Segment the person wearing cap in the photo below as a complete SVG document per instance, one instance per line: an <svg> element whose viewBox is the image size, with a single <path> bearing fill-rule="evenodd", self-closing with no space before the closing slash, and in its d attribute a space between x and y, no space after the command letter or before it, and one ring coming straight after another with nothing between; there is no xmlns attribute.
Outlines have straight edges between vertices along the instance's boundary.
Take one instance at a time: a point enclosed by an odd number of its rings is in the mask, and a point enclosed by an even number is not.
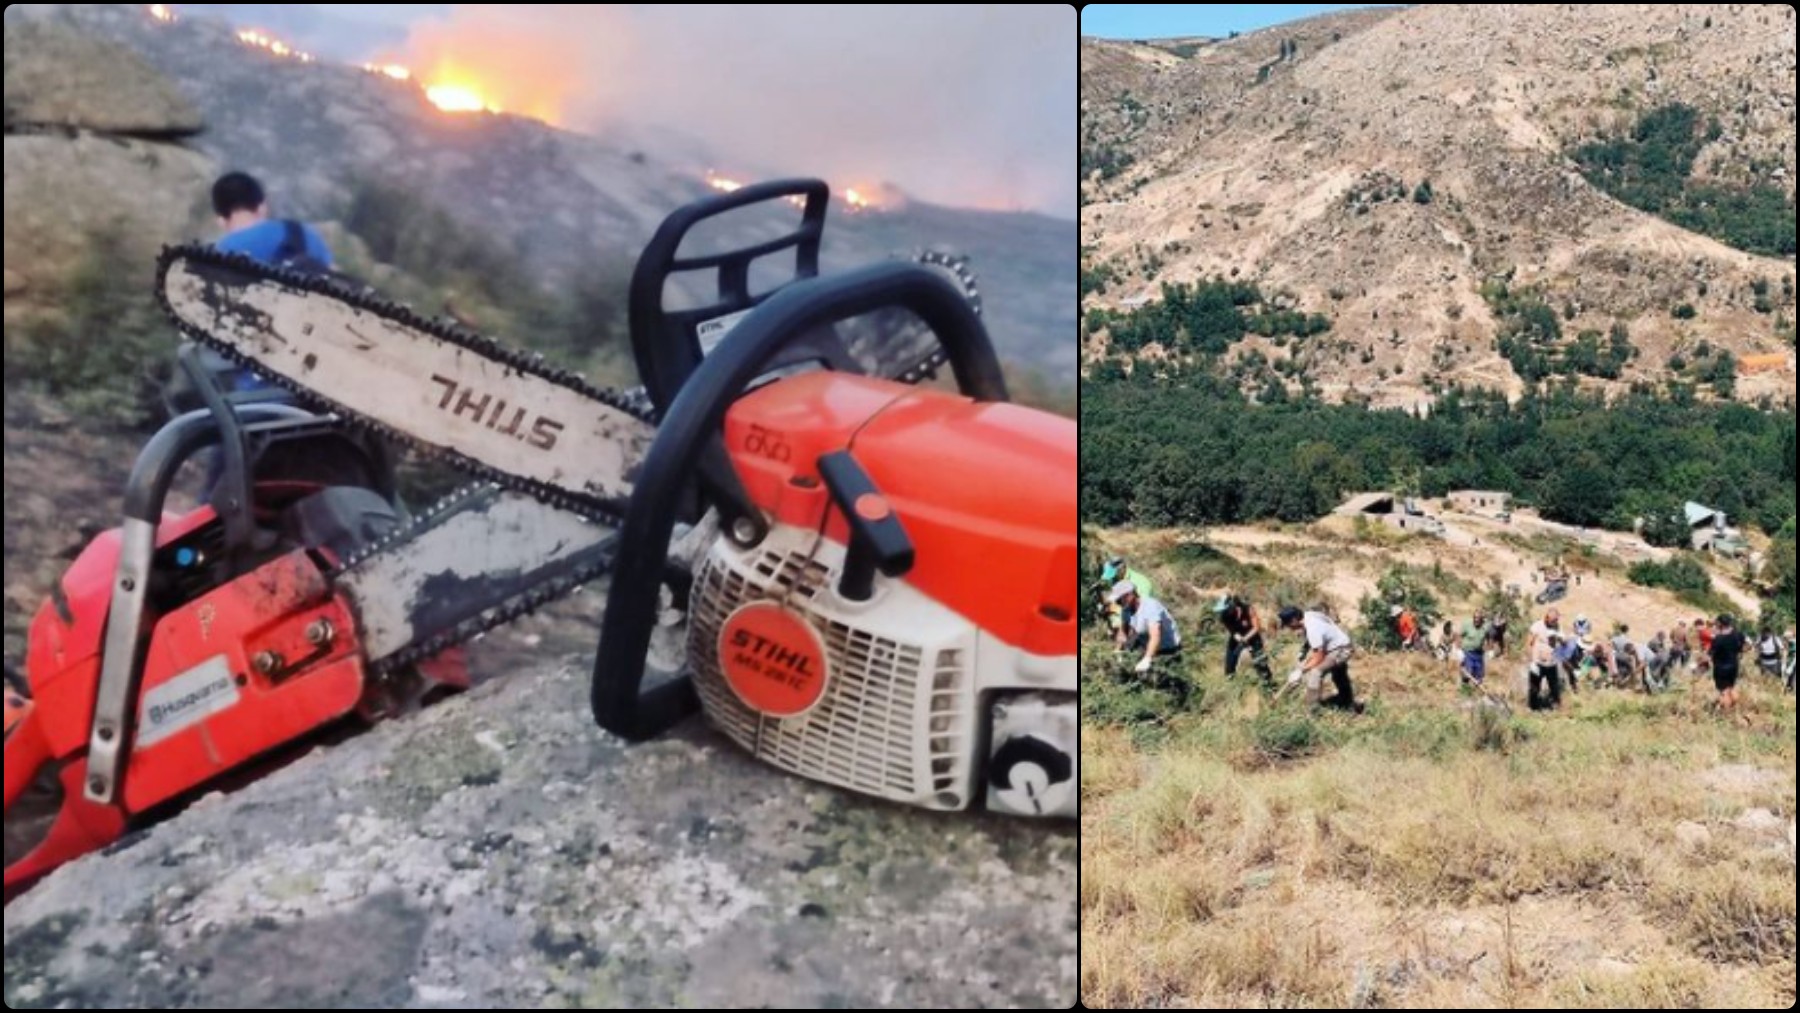
<svg viewBox="0 0 1800 1013"><path fill-rule="evenodd" d="M1136 673L1143 674L1150 672L1157 658L1178 655L1181 650L1181 639L1173 617L1161 602L1140 593L1136 584L1128 579L1122 579L1114 586L1111 597L1130 618L1128 627L1131 637L1126 649L1134 653L1142 650L1143 656L1135 667Z"/></svg>
<svg viewBox="0 0 1800 1013"><path fill-rule="evenodd" d="M1739 701L1736 685L1741 671L1742 656L1749 647L1746 637L1736 627L1735 619L1729 615L1721 615L1714 628L1709 654L1715 686L1719 693L1719 705L1722 711L1730 712L1737 709Z"/></svg>
<svg viewBox="0 0 1800 1013"><path fill-rule="evenodd" d="M1361 715L1365 706L1356 700L1350 673L1350 662L1354 652L1354 643L1345 631L1321 610L1306 611L1290 606L1280 611L1279 622L1283 629L1304 634L1306 652L1300 665L1291 675L1282 693L1301 683L1305 684L1309 703ZM1330 700L1321 700L1322 682L1328 676L1338 691Z"/></svg>
<svg viewBox="0 0 1800 1013"><path fill-rule="evenodd" d="M1130 581L1136 589L1139 596L1144 599L1155 599L1152 582L1143 574L1129 567L1123 557L1113 557L1104 565L1101 576L1104 587L1112 588L1122 581ZM1129 629L1131 621L1131 609L1121 606L1114 600L1115 615L1112 625L1117 646L1121 650L1126 650L1130 641ZM1111 600L1110 590L1107 597Z"/></svg>
<svg viewBox="0 0 1800 1013"><path fill-rule="evenodd" d="M1129 580L1137 589L1140 596L1144 598L1154 598L1154 591L1152 583L1145 575L1129 566L1123 557L1114 557L1105 564L1102 573L1102 580L1110 585L1122 580Z"/></svg>
<svg viewBox="0 0 1800 1013"><path fill-rule="evenodd" d="M1564 659L1564 669L1569 692L1578 694L1581 688L1580 683L1595 647L1591 621L1585 616L1577 616L1572 635L1566 638L1562 652Z"/></svg>
<svg viewBox="0 0 1800 1013"><path fill-rule="evenodd" d="M1479 610L1464 628L1461 635L1462 661L1463 677L1478 688L1484 684L1486 672L1486 648L1488 640L1487 615Z"/></svg>
<svg viewBox="0 0 1800 1013"><path fill-rule="evenodd" d="M1225 670L1226 677L1234 679L1244 655L1248 654L1256 671L1266 686L1273 687L1274 677L1261 625L1253 607L1241 598L1228 591L1223 593L1213 608L1228 636L1226 649Z"/></svg>

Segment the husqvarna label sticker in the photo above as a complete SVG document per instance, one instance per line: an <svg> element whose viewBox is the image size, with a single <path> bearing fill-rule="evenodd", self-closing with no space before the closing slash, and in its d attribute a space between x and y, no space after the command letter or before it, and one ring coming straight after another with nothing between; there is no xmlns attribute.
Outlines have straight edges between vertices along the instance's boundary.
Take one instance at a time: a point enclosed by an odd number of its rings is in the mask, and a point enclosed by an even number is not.
<svg viewBox="0 0 1800 1013"><path fill-rule="evenodd" d="M221 654L144 693L135 748L148 748L238 704L241 693L225 656Z"/></svg>

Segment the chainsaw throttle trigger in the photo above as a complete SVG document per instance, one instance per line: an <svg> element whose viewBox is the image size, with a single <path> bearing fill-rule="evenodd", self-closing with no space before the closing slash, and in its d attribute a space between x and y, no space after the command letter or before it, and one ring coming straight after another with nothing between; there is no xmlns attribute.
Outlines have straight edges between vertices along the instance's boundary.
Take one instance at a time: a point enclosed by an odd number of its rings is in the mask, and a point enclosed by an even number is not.
<svg viewBox="0 0 1800 1013"><path fill-rule="evenodd" d="M819 472L836 504L848 522L851 532L848 556L838 589L841 596L850 601L868 601L873 595L874 574L878 571L889 577L900 577L911 571L915 561L914 544L889 503L850 451L840 451L822 456L818 462Z"/></svg>

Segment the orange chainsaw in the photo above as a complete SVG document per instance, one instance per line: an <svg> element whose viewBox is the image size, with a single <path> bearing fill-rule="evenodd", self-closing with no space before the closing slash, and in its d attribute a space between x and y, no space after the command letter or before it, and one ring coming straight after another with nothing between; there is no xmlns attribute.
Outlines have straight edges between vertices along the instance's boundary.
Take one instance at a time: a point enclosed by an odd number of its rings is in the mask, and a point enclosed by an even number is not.
<svg viewBox="0 0 1800 1013"><path fill-rule="evenodd" d="M592 689L597 722L632 741L656 736L697 711L760 760L804 777L922 807L1070 818L1077 804L1075 423L1011 404L972 289L954 261L935 256L818 277L829 190L817 180L757 185L687 206L666 221L641 257L631 290L631 333L644 391L608 392L449 322L432 320L330 278L306 277L195 246L165 251L158 280L165 311L188 337L287 389L314 408L222 401L174 421L147 446L129 483L123 527L96 540L69 571L32 626L25 691L6 696L7 895L206 791L252 775L272 757L347 719L377 720L468 684L453 647L601 577L612 578ZM334 439L345 449L398 442L481 480L410 521L376 477L311 474L301 463L352 459L320 449ZM199 449L222 448L226 475L208 507L180 518L162 512L173 473ZM697 241L721 215L756 216L761 227L792 205L802 210L772 238L724 251ZM651 665L652 637L671 612L687 617L680 660ZM15 835L15 805L40 794L61 797L54 816ZM667 306L697 275L711 294L691 308ZM947 364L958 393L918 385ZM787 280L751 291L775 264Z"/></svg>

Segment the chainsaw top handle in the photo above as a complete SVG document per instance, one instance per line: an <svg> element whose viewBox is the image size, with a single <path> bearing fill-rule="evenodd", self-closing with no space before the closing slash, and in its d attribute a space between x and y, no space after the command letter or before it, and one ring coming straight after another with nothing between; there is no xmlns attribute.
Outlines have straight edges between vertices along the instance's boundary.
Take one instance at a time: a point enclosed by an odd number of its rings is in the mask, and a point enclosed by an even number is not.
<svg viewBox="0 0 1800 1013"><path fill-rule="evenodd" d="M829 278L796 282L777 292L739 324L712 355L704 359L676 395L639 474L623 528L605 615L592 690L593 713L600 726L633 742L653 737L698 710L697 696L687 673L670 673L646 690L644 685L651 637L657 624L660 596L679 500L722 427L729 408L796 341L823 326L892 306L912 311L930 327L946 351L962 394L980 402L1002 402L1010 400L998 357L982 321L963 294L933 270L913 263L881 264Z"/></svg>
<svg viewBox="0 0 1800 1013"><path fill-rule="evenodd" d="M642 380L657 411L668 412L684 383L706 356L700 329L711 323L724 329L732 316L754 308L792 282L818 277L823 230L830 203L829 185L817 179L789 179L752 185L692 203L676 211L663 222L638 260L629 291L629 326L635 359ZM802 207L799 227L781 236L738 249L683 257L680 249L692 231L705 222L750 207L786 202ZM666 286L672 276L716 272L716 297L705 306L682 310L665 309ZM759 260L789 251L794 251L793 279L767 293L753 294L750 281L751 268ZM824 358L835 368L844 369L848 356L838 341L813 339L810 358ZM771 368L787 364L776 360Z"/></svg>

